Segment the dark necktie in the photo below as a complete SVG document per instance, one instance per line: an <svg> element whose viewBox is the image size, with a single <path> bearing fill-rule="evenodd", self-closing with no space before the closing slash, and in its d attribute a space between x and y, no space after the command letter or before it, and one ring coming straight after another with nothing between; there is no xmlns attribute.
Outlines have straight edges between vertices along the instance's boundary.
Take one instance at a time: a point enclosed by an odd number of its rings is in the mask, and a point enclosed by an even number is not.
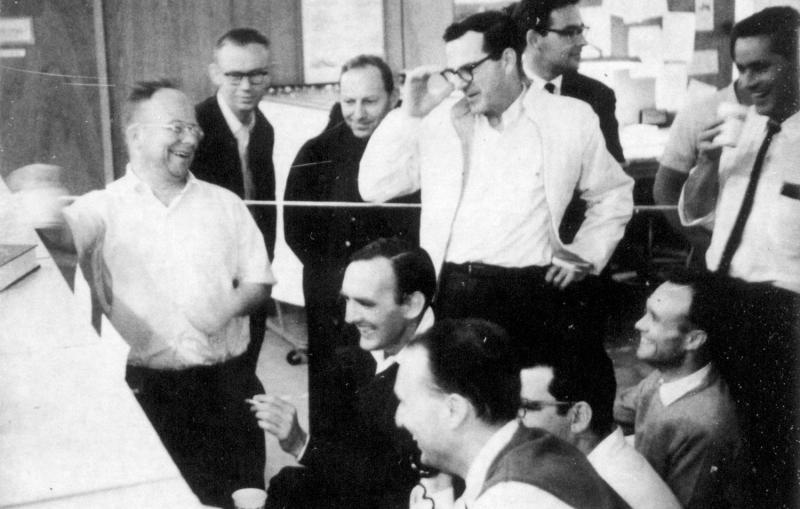
<svg viewBox="0 0 800 509"><path fill-rule="evenodd" d="M779 123L769 120L767 124L767 133L757 154L755 161L745 193L740 210L737 216L729 237L722 254L717 271L719 274L728 274L733 256L741 243L745 225L752 209L755 195L763 165L765 156L774 135L780 131L781 127Z"/></svg>
<svg viewBox="0 0 800 509"><path fill-rule="evenodd" d="M544 85L544 89L548 92L552 94L554 94L556 88L554 84L550 82L549 82Z"/></svg>

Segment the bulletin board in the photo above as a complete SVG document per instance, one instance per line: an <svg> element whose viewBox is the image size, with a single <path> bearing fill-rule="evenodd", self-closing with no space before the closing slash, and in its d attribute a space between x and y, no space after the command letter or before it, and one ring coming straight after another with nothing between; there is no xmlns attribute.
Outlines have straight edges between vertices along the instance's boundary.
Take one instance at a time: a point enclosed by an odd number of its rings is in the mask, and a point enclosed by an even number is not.
<svg viewBox="0 0 800 509"><path fill-rule="evenodd" d="M304 82L308 84L338 82L341 64L359 54L372 54L384 57L384 23L383 0L302 0L301 14L302 20L302 35Z"/></svg>

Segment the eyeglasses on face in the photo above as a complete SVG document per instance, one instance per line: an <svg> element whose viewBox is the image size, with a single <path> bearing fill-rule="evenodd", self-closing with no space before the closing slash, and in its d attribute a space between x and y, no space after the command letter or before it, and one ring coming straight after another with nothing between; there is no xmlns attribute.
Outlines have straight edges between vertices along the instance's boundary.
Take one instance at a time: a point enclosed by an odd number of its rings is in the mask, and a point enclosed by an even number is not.
<svg viewBox="0 0 800 509"><path fill-rule="evenodd" d="M204 131L197 125L176 121L164 124L158 123L137 123L133 125L149 125L163 128L173 133L176 137L181 138L186 134L191 134L200 141L204 136Z"/></svg>
<svg viewBox="0 0 800 509"><path fill-rule="evenodd" d="M496 56L490 54L475 62L469 63L462 66L457 69L444 69L439 74L452 83L454 82L454 78L457 77L468 85L472 82L474 70L483 63L490 59L496 59Z"/></svg>
<svg viewBox="0 0 800 509"><path fill-rule="evenodd" d="M232 71L223 73L223 74L231 85L239 85L244 78L248 79L251 85L259 85L264 84L269 76L269 71L265 69L259 69L246 72Z"/></svg>
<svg viewBox="0 0 800 509"><path fill-rule="evenodd" d="M582 24L578 26L569 26L561 29L547 28L540 29L544 32L552 32L564 37L575 39L585 34L589 30L588 26Z"/></svg>
<svg viewBox="0 0 800 509"><path fill-rule="evenodd" d="M570 407L574 405L574 402L551 401L535 400L529 400L523 398L520 403L520 406L518 410L518 416L523 419L528 411L535 412L541 411L547 407L554 407L558 408L565 407Z"/></svg>

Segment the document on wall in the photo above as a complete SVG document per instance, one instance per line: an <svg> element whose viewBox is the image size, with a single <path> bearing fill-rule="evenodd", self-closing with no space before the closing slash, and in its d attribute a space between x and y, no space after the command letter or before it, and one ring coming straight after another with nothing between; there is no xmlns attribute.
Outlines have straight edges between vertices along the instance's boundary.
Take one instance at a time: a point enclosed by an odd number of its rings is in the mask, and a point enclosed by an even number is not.
<svg viewBox="0 0 800 509"><path fill-rule="evenodd" d="M600 7L582 7L580 10L582 21L591 29L586 33L586 38L591 45L597 48L601 52L601 56L610 56L612 52L611 17L607 9Z"/></svg>
<svg viewBox="0 0 800 509"><path fill-rule="evenodd" d="M659 75L663 61L663 41L661 28L657 25L631 26L628 31L628 55L631 57L639 57L642 63L631 69L631 77L635 79L651 77L656 77Z"/></svg>
<svg viewBox="0 0 800 509"><path fill-rule="evenodd" d="M715 49L707 49L695 51L692 61L689 68L689 74L694 76L698 75L717 74L719 70L718 63L718 51Z"/></svg>
<svg viewBox="0 0 800 509"><path fill-rule="evenodd" d="M663 56L665 61L672 61L691 62L694 50L695 28L695 14L692 12L668 12L663 17L663 32L662 34L664 42L663 46L664 52Z"/></svg>
<svg viewBox="0 0 800 509"><path fill-rule="evenodd" d="M688 77L687 64L682 62L677 63L664 63L656 80L655 87L655 102L656 108L671 111L678 111L683 105L686 96Z"/></svg>
<svg viewBox="0 0 800 509"><path fill-rule="evenodd" d="M626 24L638 23L648 19L657 18L662 16L668 12L668 4L667 0L606 0L604 4L611 14L622 17Z"/></svg>
<svg viewBox="0 0 800 509"><path fill-rule="evenodd" d="M305 83L311 84L315 83L338 82L341 65L350 58L360 54L371 54L384 56L383 0L302 0L302 29L304 72Z"/></svg>
<svg viewBox="0 0 800 509"><path fill-rule="evenodd" d="M696 30L699 31L713 31L714 27L714 0L695 0Z"/></svg>

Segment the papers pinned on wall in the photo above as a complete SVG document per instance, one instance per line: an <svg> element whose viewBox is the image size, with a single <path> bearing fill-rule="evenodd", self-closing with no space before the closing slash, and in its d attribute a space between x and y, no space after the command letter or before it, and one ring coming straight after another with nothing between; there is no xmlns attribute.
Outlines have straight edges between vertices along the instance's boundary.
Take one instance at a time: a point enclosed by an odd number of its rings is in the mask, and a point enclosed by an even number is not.
<svg viewBox="0 0 800 509"><path fill-rule="evenodd" d="M592 56L597 57L612 55L611 17L607 9L600 7L582 7L580 11L583 23L591 28L586 34L586 40L595 48L589 48L587 51L597 48L601 54Z"/></svg>
<svg viewBox="0 0 800 509"><path fill-rule="evenodd" d="M660 17L668 12L668 4L667 0L606 0L604 3L611 14L621 17L626 24L639 23L648 19Z"/></svg>
<svg viewBox="0 0 800 509"><path fill-rule="evenodd" d="M718 52L716 49L696 50L689 68L689 74L693 76L711 74L717 74L719 70L718 61Z"/></svg>
<svg viewBox="0 0 800 509"><path fill-rule="evenodd" d="M694 50L695 28L695 15L691 12L669 12L664 14L662 23L663 27L663 47L664 51L663 56L665 61L674 61L691 62Z"/></svg>
<svg viewBox="0 0 800 509"><path fill-rule="evenodd" d="M678 111L682 106L686 96L688 76L688 67L686 63L681 62L679 63L666 63L662 66L659 74L656 79L655 90L655 102L656 108L671 111Z"/></svg>
<svg viewBox="0 0 800 509"><path fill-rule="evenodd" d="M639 57L642 63L631 70L631 77L635 79L641 78L654 77L658 76L663 62L662 31L658 25L631 26L628 31L628 55L632 57Z"/></svg>

